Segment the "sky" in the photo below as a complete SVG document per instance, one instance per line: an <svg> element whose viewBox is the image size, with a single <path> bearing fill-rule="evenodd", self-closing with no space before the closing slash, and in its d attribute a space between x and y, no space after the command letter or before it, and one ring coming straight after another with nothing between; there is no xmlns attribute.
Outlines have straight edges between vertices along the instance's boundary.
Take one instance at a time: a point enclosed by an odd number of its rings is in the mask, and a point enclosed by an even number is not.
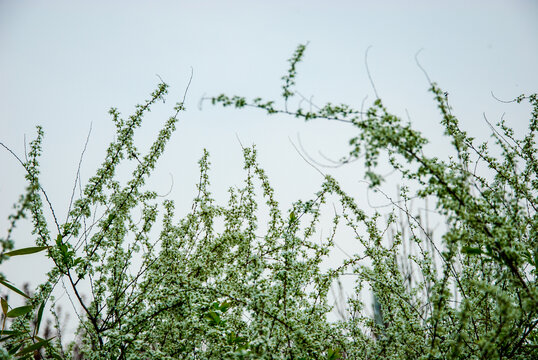
<svg viewBox="0 0 538 360"><path fill-rule="evenodd" d="M448 142L442 135L440 117L428 89L428 82L414 59L420 50L419 59L431 79L449 93L449 100L462 127L478 139L488 140L489 130L483 116L495 123L503 116L519 135L526 133L529 106L501 103L492 96L505 100L536 92L538 81L538 3L534 1L302 1L57 1L0 0L0 141L23 158L25 144L35 137L35 125L41 125L45 132L41 162L42 184L61 219L65 217L81 152L91 127L88 146L81 168L82 179L88 179L101 162L107 145L114 137L114 127L107 113L110 107L117 107L125 117L155 89L161 77L171 86L166 103L155 106L135 139L146 150L177 102L181 100L193 71L184 113L149 185L176 202L180 212L189 210L198 177L197 162L205 147L211 153L213 190L218 201L226 201L226 189L243 181L241 146L256 145L260 161L284 206L299 198L310 198L318 189L323 179L294 148L301 142L304 152L322 164L345 156L352 130L348 125L318 120L306 123L294 118L279 116L269 117L261 111L225 109L201 102L202 97L222 94L278 99L289 58L298 44L309 43L303 61L298 67L297 90L319 106L327 102L348 104L359 109L365 96L367 106L376 98L364 60L368 48L368 68L377 92L391 112L408 120L432 140L428 148L433 154L445 155ZM12 205L24 189L24 171L11 154L0 148L0 233L5 234ZM366 187L361 181L364 169L357 163L338 168L321 167L322 171L333 176L366 208ZM14 260L2 265L2 270L15 284L27 280L29 272L37 282L49 261L35 254L32 268ZM23 224L16 234L16 247L32 246L33 237Z"/></svg>

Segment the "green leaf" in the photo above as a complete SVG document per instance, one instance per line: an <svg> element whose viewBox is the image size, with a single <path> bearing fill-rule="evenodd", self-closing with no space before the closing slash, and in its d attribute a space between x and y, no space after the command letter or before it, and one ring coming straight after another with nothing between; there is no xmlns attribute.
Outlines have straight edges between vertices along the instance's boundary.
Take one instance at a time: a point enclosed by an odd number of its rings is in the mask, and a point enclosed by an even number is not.
<svg viewBox="0 0 538 360"><path fill-rule="evenodd" d="M295 212L296 211L292 211L290 214L290 223L291 223L295 222L297 218Z"/></svg>
<svg viewBox="0 0 538 360"><path fill-rule="evenodd" d="M210 311L204 315L209 320L212 325L217 325L221 323L222 321L220 317L217 313L213 311Z"/></svg>
<svg viewBox="0 0 538 360"><path fill-rule="evenodd" d="M43 301L40 306L38 312L36 323L34 331L34 336L38 334L40 325L42 318L43 313L45 304L46 301Z"/></svg>
<svg viewBox="0 0 538 360"><path fill-rule="evenodd" d="M12 335L7 335L3 337L0 338L0 342L3 342L8 340L16 336L16 334L10 334Z"/></svg>
<svg viewBox="0 0 538 360"><path fill-rule="evenodd" d="M223 313L225 313L231 306L232 305L228 302L226 301L224 302L220 305L219 310Z"/></svg>
<svg viewBox="0 0 538 360"><path fill-rule="evenodd" d="M8 354L12 355L16 353L20 348L23 344L21 342L20 344L14 347L8 351Z"/></svg>
<svg viewBox="0 0 538 360"><path fill-rule="evenodd" d="M327 353L327 360L335 360L339 358L340 357L340 353L339 349L334 349L330 348Z"/></svg>
<svg viewBox="0 0 538 360"><path fill-rule="evenodd" d="M19 249L9 252L8 252L3 255L12 256L10 257L15 256L31 254L39 252L45 250L49 248L49 246L40 246L38 247L31 247Z"/></svg>
<svg viewBox="0 0 538 360"><path fill-rule="evenodd" d="M33 307L31 306L22 306L12 309L11 311L7 312L6 317L10 318L14 318L22 316L26 314L31 311Z"/></svg>
<svg viewBox="0 0 538 360"><path fill-rule="evenodd" d="M20 290L12 285L6 280L0 280L0 284L4 285L5 286L11 290L17 293L22 296L26 297L26 298L30 299L30 297Z"/></svg>
<svg viewBox="0 0 538 360"><path fill-rule="evenodd" d="M8 311L8 305L7 301L3 298L0 299L0 300L3 314L6 315Z"/></svg>
<svg viewBox="0 0 538 360"><path fill-rule="evenodd" d="M48 340L43 340L38 342L23 349L15 355L20 356L21 356L39 349L48 343L50 339Z"/></svg>
<svg viewBox="0 0 538 360"><path fill-rule="evenodd" d="M483 253L482 249L478 248L464 246L463 248L462 246L462 252L467 254L470 255L479 255Z"/></svg>
<svg viewBox="0 0 538 360"><path fill-rule="evenodd" d="M230 345L236 344L239 345L244 344L247 342L247 338L243 336L237 336L236 333L232 332L231 332L227 334L227 343Z"/></svg>
<svg viewBox="0 0 538 360"><path fill-rule="evenodd" d="M54 339L55 338L57 337L55 336L54 336L48 339L44 339L38 336L34 336L34 339L37 339L39 341L50 341Z"/></svg>
<svg viewBox="0 0 538 360"><path fill-rule="evenodd" d="M4 331L0 331L0 335L16 335L23 334L22 332L15 330L2 330Z"/></svg>
<svg viewBox="0 0 538 360"><path fill-rule="evenodd" d="M65 360L57 354L55 353L51 353L53 354L48 355L55 359L60 360Z"/></svg>

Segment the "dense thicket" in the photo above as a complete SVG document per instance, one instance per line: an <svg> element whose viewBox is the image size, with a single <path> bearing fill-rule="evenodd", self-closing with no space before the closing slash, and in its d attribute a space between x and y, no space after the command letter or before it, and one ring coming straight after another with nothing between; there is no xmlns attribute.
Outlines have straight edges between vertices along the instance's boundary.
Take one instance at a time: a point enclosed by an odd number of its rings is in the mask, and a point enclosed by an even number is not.
<svg viewBox="0 0 538 360"><path fill-rule="evenodd" d="M171 199L159 203L156 193L143 187L176 126L179 113L184 110L183 102L178 103L148 153L142 156L132 140L147 111L168 92L164 83L125 120L115 108L110 111L117 133L100 168L83 188L78 199L72 203L67 221L61 224L54 216L47 216L46 194L39 184L39 161L43 133L40 127L24 162L28 187L17 206L7 236L1 239L1 259L44 250L54 263L46 281L30 297L3 278L1 283L28 300L26 306L12 308L3 297L4 328L1 340L3 357L158 359L190 358L195 359L347 359L400 358L441 359L503 358L526 359L538 355L538 290L536 284L538 260L538 193L536 132L538 127L538 96L520 96L516 102L528 101L532 107L528 133L520 140L503 121L492 129L498 156L491 154L488 143L478 144L459 127L443 92L432 82L430 90L439 108L441 122L457 156L443 159L427 154L425 136L389 111L378 98L364 113L346 105L326 105L315 110L289 109L288 101L295 96L296 67L306 48L300 45L290 60L290 69L283 79L282 110L275 102L222 95L212 98L212 103L241 108L248 106L262 109L269 114L284 113L306 120L321 119L346 121L354 133L349 158L363 159L370 187L378 187L384 180L376 171L382 155L406 182L386 221L377 213L370 217L329 175L310 200L299 200L286 210L280 208L266 174L256 161L256 148L244 148L244 185L230 189L228 204L217 204L210 193L209 156L205 151L200 163L200 179L190 213L178 220ZM43 313L48 314L55 286L63 280L80 311L80 324L76 342L62 345L60 337L41 338L39 329ZM434 199L437 213L447 221L446 231L437 238L408 209L409 199ZM355 276L354 296L347 298L343 319L330 321L329 291L343 273ZM322 267L342 227L353 233L360 251L332 269ZM27 214L32 219L36 242L35 248L12 250L11 228ZM134 167L131 179L125 183L116 176L117 166L125 161ZM333 217L332 230L320 240L320 219L328 214ZM375 295L374 317L368 315L364 293L370 288ZM476 170L478 162L493 175L481 176ZM91 288L91 294L81 294L82 284ZM329 198L338 203L337 209L327 205Z"/></svg>

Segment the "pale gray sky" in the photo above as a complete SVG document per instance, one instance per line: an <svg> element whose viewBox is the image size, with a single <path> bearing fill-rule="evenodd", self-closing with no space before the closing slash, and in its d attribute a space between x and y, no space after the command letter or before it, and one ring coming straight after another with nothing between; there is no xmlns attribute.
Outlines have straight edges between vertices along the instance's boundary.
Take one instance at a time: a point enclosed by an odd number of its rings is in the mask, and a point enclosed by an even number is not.
<svg viewBox="0 0 538 360"><path fill-rule="evenodd" d="M62 219L65 215L79 156L91 123L93 128L81 175L86 180L103 158L105 146L113 137L113 126L106 111L114 105L126 116L155 89L159 75L172 87L166 104L154 107L136 141L148 145L183 94L192 66L194 75L187 99L187 111L182 114L178 129L157 168L151 185L163 194L169 190L171 173L175 184L167 198L176 200L179 211L189 209L197 177L197 162L204 147L210 150L215 197L224 201L226 188L242 181L242 158L237 136L244 145L257 144L260 159L283 203L313 195L322 179L294 150L288 138L296 141L298 134L309 153L323 162L317 151L335 159L345 155L350 128L343 124L316 121L306 124L294 118L268 117L258 111L239 111L198 105L202 96L223 93L272 99L278 97L288 59L298 43L310 42L303 63L299 64L298 90L321 105L328 101L358 106L368 94L367 104L375 98L364 65L365 50L370 46L369 65L378 93L392 112L406 118L406 109L413 124L434 139L432 151L444 152L438 114L425 78L415 62L414 55L421 48L420 60L432 79L450 94L450 101L463 127L484 140L489 132L482 116L483 112L495 123L505 112L507 121L523 134L528 118L528 107L502 104L492 98L491 91L504 100L537 91L538 77L538 2L532 1L220 1L51 1L0 0L0 141L22 156L24 152L24 135L28 141L35 136L34 126L41 124L46 132L42 160L42 183ZM0 231L4 235L12 203L24 189L22 167L5 151L0 148ZM364 194L362 167L358 163L336 170L324 169L342 181L345 189L358 198ZM26 275L14 261L1 265L14 282L23 281ZM16 247L31 246L32 236L20 228Z"/></svg>

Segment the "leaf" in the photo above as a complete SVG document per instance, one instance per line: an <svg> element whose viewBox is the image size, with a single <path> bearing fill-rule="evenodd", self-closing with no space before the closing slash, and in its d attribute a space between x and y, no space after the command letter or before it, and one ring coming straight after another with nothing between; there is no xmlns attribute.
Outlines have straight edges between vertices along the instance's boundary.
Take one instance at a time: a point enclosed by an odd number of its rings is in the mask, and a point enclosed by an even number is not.
<svg viewBox="0 0 538 360"><path fill-rule="evenodd" d="M467 254L470 255L479 255L483 253L482 249L478 248L464 246L463 248L462 246L462 252Z"/></svg>
<svg viewBox="0 0 538 360"><path fill-rule="evenodd" d="M61 234L58 234L56 240L57 247L58 245L59 247L62 243L63 238Z"/></svg>
<svg viewBox="0 0 538 360"><path fill-rule="evenodd" d="M7 335L3 337L0 338L0 342L3 342L8 340L16 336L16 334L10 334L12 335Z"/></svg>
<svg viewBox="0 0 538 360"><path fill-rule="evenodd" d="M290 214L290 223L294 223L295 222L297 218L295 212L296 211L292 211Z"/></svg>
<svg viewBox="0 0 538 360"><path fill-rule="evenodd" d="M40 246L38 247L31 247L19 249L10 252L4 253L4 255L11 256L15 256L31 254L39 252L47 249L51 247L47 246Z"/></svg>
<svg viewBox="0 0 538 360"><path fill-rule="evenodd" d="M44 308L45 304L46 301L43 301L40 306L38 312L36 323L34 331L34 336L36 336L38 334L40 325L42 318Z"/></svg>
<svg viewBox="0 0 538 360"><path fill-rule="evenodd" d="M50 339L48 340L43 340L38 342L23 349L15 355L20 356L21 356L39 349L48 343Z"/></svg>
<svg viewBox="0 0 538 360"><path fill-rule="evenodd" d="M3 298L0 299L0 300L3 314L6 315L8 311L8 305L7 301Z"/></svg>
<svg viewBox="0 0 538 360"><path fill-rule="evenodd" d="M223 313L225 313L231 306L232 305L228 302L226 301L224 302L220 305L219 310Z"/></svg>
<svg viewBox="0 0 538 360"><path fill-rule="evenodd" d="M22 334L22 332L15 330L4 330L0 332L0 335L15 335Z"/></svg>
<svg viewBox="0 0 538 360"><path fill-rule="evenodd" d="M20 344L14 347L8 351L8 354L12 355L16 353L23 344L21 342Z"/></svg>
<svg viewBox="0 0 538 360"><path fill-rule="evenodd" d="M45 339L42 338L38 336L35 336L33 337L39 341L45 341ZM47 339L46 338L46 341L50 341L54 339L55 338L57 337L55 336L52 337Z"/></svg>
<svg viewBox="0 0 538 360"><path fill-rule="evenodd" d="M57 354L55 353L51 353L53 354L48 355L55 359L60 360L65 360Z"/></svg>
<svg viewBox="0 0 538 360"><path fill-rule="evenodd" d="M217 313L213 311L209 311L209 312L205 314L205 316L210 322L210 324L215 325L217 325L221 323L222 321L220 317Z"/></svg>
<svg viewBox="0 0 538 360"><path fill-rule="evenodd" d="M4 285L5 286L11 290L17 293L22 296L26 297L26 298L30 299L30 297L23 292L12 285L6 280L0 280L0 284Z"/></svg>
<svg viewBox="0 0 538 360"><path fill-rule="evenodd" d="M243 336L237 336L236 333L232 332L231 332L227 334L227 341L229 345L237 344L238 345L245 344L247 340L247 338Z"/></svg>
<svg viewBox="0 0 538 360"><path fill-rule="evenodd" d="M31 306L22 306L13 309L6 314L6 317L10 318L14 318L22 316L26 314L31 311L33 307Z"/></svg>
<svg viewBox="0 0 538 360"><path fill-rule="evenodd" d="M327 356L327 360L335 360L339 358L340 357L340 353L339 349L334 349L330 348L328 351Z"/></svg>

